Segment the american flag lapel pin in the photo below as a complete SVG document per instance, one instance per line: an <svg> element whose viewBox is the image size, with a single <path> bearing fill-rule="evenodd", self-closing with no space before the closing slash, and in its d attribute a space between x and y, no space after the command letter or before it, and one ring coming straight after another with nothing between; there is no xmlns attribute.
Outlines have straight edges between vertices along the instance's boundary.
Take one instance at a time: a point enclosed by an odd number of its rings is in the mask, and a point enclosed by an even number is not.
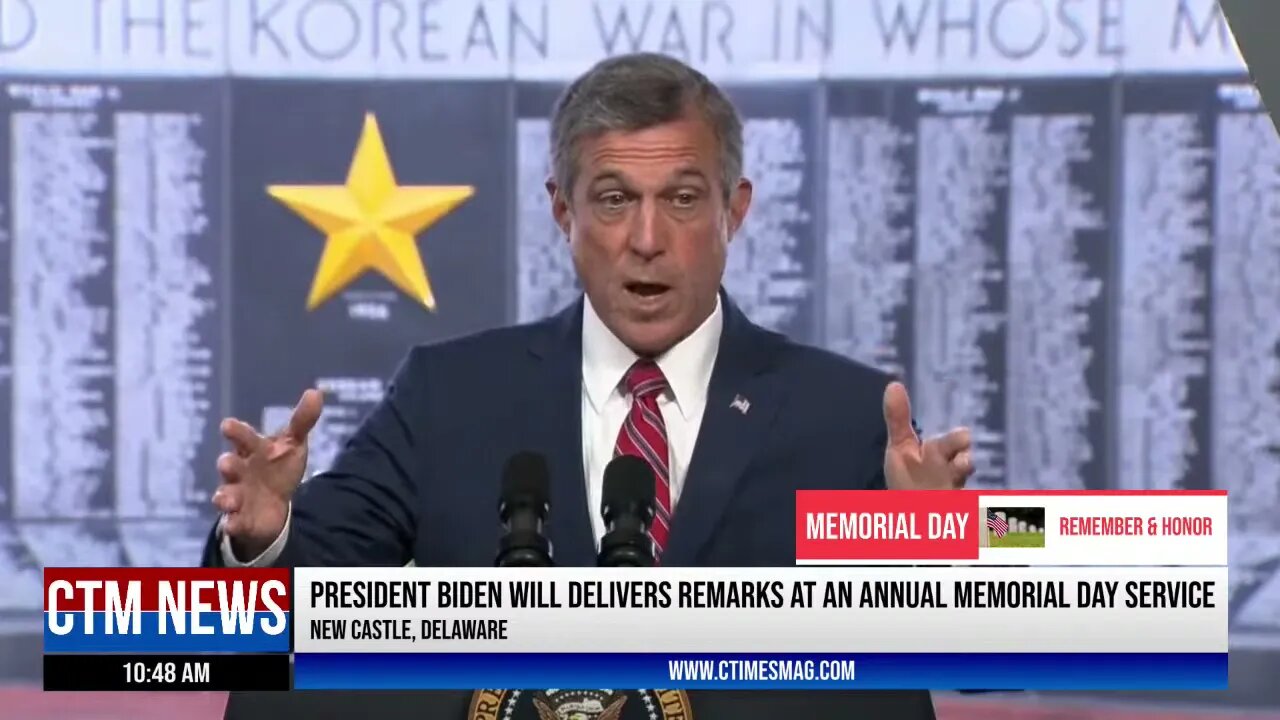
<svg viewBox="0 0 1280 720"><path fill-rule="evenodd" d="M750 403L746 398L741 395L736 395L731 403L730 407L734 408L744 415L747 413L750 407Z"/></svg>

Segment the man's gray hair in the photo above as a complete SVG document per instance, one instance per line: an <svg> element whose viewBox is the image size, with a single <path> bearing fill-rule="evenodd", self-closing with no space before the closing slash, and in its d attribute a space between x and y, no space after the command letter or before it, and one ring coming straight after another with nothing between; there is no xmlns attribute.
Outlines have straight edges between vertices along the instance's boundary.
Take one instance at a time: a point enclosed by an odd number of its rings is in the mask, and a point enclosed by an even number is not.
<svg viewBox="0 0 1280 720"><path fill-rule="evenodd" d="M742 123L736 110L726 95L702 73L671 57L653 53L638 53L614 57L601 61L569 86L556 103L551 125L551 151L555 180L567 198L571 195L578 168L576 149L580 141L612 131L636 131L677 120L691 113L700 113L710 125L719 142L721 182L726 196L742 177L743 155Z"/></svg>

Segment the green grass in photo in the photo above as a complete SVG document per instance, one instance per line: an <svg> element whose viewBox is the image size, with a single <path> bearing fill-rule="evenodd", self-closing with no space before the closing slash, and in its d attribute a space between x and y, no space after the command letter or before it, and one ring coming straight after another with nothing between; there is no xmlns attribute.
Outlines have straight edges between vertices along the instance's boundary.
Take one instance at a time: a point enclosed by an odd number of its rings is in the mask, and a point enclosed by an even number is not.
<svg viewBox="0 0 1280 720"><path fill-rule="evenodd" d="M1022 547L1027 548L1044 547L1045 543L1045 535L1042 533L1020 532L1011 532L1002 537L996 537L994 533L990 533L989 542L990 547Z"/></svg>

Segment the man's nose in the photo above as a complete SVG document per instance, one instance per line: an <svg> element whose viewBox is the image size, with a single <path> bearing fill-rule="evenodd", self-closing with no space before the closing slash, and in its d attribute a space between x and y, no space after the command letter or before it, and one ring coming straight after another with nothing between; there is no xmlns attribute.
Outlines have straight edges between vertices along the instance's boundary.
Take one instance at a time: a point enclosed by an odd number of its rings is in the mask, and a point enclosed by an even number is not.
<svg viewBox="0 0 1280 720"><path fill-rule="evenodd" d="M646 198L639 206L633 218L633 222L629 235L629 246L632 252L646 259L660 255L666 248L668 232L665 221L661 213L659 200Z"/></svg>

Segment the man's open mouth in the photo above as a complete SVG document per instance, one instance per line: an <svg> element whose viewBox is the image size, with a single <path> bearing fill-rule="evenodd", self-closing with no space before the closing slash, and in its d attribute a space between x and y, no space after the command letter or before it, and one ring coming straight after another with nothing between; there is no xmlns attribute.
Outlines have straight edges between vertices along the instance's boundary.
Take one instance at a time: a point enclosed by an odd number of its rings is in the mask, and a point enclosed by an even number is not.
<svg viewBox="0 0 1280 720"><path fill-rule="evenodd" d="M630 282L625 285L626 290L635 295L645 298L655 297L660 295L670 289L667 285L658 283L638 282Z"/></svg>

